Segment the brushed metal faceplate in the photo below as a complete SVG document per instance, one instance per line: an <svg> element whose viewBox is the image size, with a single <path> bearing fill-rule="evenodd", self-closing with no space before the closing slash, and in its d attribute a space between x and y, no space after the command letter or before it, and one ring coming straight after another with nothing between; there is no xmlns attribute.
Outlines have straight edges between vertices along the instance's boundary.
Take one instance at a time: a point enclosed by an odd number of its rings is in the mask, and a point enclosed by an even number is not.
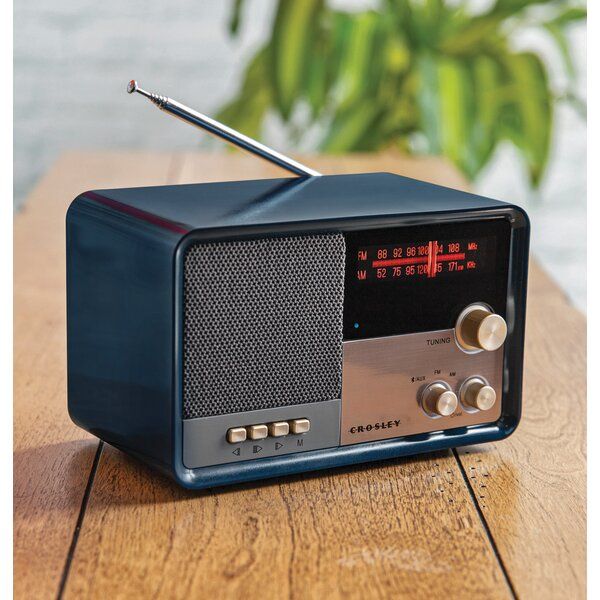
<svg viewBox="0 0 600 600"><path fill-rule="evenodd" d="M453 329L343 342L343 377L341 423L341 445L345 445L494 422L501 416L503 348L492 352L465 353L457 346ZM486 411L474 411L460 405L455 413L448 417L429 417L419 404L420 391L433 381L446 381L458 396L461 383L475 375L482 377L496 390L498 399L493 407Z"/></svg>

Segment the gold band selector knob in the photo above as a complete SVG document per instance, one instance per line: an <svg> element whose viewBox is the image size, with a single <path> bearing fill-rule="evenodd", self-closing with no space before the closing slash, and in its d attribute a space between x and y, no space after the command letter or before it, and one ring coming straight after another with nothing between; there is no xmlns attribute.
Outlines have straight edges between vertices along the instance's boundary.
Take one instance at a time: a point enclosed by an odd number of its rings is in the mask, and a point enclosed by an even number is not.
<svg viewBox="0 0 600 600"><path fill-rule="evenodd" d="M472 377L464 382L461 388L460 393L461 403L466 406L475 409L483 411L491 409L494 405L496 401L496 393L494 389L485 382L482 378L476 377Z"/></svg>
<svg viewBox="0 0 600 600"><path fill-rule="evenodd" d="M457 340L460 346L467 350L483 350L492 351L496 350L502 346L507 336L507 326L505 320L499 315L495 314L485 306L476 304L466 308L458 318L455 331Z"/></svg>
<svg viewBox="0 0 600 600"><path fill-rule="evenodd" d="M449 385L444 382L434 382L426 387L422 392L421 401L423 409L431 416L449 416L454 413L458 405L458 399L455 393L451 390Z"/></svg>

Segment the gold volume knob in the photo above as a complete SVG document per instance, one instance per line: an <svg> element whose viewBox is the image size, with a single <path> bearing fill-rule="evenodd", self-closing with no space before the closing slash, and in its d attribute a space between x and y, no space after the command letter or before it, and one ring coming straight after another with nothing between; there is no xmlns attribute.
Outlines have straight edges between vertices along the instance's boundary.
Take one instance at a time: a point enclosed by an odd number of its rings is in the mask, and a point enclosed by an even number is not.
<svg viewBox="0 0 600 600"><path fill-rule="evenodd" d="M424 410L431 416L449 416L454 413L458 405L458 400L456 395L445 382L434 382L426 387L422 393L422 405Z"/></svg>
<svg viewBox="0 0 600 600"><path fill-rule="evenodd" d="M505 320L499 315L495 314L484 305L475 304L468 307L462 312L457 321L455 330L458 343L464 350L483 350L492 351L496 350L502 346L507 336L507 326Z"/></svg>
<svg viewBox="0 0 600 600"><path fill-rule="evenodd" d="M492 408L496 401L496 393L494 389L485 382L482 378L476 377L472 377L464 382L461 387L460 394L461 403L469 407L479 410L488 410Z"/></svg>

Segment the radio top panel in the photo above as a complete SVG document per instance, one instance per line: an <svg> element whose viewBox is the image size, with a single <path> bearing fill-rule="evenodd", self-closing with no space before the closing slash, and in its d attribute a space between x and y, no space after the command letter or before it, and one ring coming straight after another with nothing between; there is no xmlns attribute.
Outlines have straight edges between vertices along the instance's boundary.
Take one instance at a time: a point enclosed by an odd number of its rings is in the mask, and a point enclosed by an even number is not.
<svg viewBox="0 0 600 600"><path fill-rule="evenodd" d="M369 173L300 178L243 181L103 190L84 193L77 202L92 201L90 207L102 204L117 212L178 235L194 231L212 229L211 238L219 238L218 228L228 228L226 237L230 237L232 226L244 229L238 233L249 235L257 231L273 230L273 224L283 224L279 231L327 229L327 224L347 230L384 227L395 216L402 217L402 225L441 222L451 217L455 220L463 214L466 219L481 218L499 211L524 224L527 218L522 209L499 201L389 173ZM406 241L430 241L426 235L423 239Z"/></svg>

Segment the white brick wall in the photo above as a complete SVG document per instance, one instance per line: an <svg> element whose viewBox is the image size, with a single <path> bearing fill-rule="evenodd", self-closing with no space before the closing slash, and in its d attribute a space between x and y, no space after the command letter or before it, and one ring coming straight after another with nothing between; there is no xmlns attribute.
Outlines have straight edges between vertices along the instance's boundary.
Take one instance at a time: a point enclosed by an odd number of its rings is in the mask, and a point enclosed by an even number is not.
<svg viewBox="0 0 600 600"><path fill-rule="evenodd" d="M231 4L228 0L70 0L16 0L14 12L14 60L15 68L14 147L16 204L20 203L29 189L62 150L82 148L105 149L124 148L189 149L198 147L202 136L190 127L161 115L144 103L127 95L125 91L127 81L134 77L148 88L177 98L209 114L233 93L245 60L267 34L273 0L254 0L248 3L241 38L233 40L228 37L227 25Z"/></svg>

